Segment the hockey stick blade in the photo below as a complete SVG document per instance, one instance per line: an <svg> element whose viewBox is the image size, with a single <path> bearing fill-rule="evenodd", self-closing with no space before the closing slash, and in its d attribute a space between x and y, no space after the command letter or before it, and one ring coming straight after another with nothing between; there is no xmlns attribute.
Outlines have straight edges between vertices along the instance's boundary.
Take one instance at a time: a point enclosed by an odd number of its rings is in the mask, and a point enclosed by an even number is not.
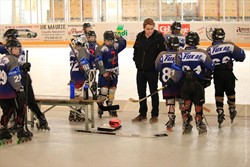
<svg viewBox="0 0 250 167"><path fill-rule="evenodd" d="M131 98L129 98L129 101L132 102L139 102L140 100L135 99Z"/></svg>
<svg viewBox="0 0 250 167"><path fill-rule="evenodd" d="M208 112L212 111L208 108L204 106L203 105L203 110L207 112Z"/></svg>

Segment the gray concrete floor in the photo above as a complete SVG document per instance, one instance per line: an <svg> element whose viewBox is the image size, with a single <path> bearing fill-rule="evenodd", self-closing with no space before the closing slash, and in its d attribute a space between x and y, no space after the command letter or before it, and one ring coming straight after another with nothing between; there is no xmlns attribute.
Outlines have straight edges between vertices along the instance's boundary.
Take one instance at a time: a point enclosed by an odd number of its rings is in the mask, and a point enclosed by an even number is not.
<svg viewBox="0 0 250 167"><path fill-rule="evenodd" d="M95 167L160 167L173 166L184 167L182 166L199 167L203 166L212 167L245 167L250 166L250 128L249 105L241 105L238 107L239 115L235 120L234 124L231 125L227 112L226 115L226 120L223 124L222 128L218 130L217 117L213 109L213 105L205 105L212 110L210 113L205 113L210 127L207 134L199 136L194 124L193 133L186 135L182 135L181 117L177 109L177 114L176 125L173 132L166 137L150 138L153 134L162 133L166 133L165 126L164 126L168 119L166 110L163 103L161 103L160 110L159 122L155 124L149 124L150 114L148 116L148 120L140 123L132 123L131 119L137 115L137 104L124 101L117 101L121 108L118 114L122 122L123 127L116 132L124 136L116 136L100 134L84 133L75 132L75 129L85 129L84 123L70 123L68 120L69 109L66 107L57 107L45 114L52 129L48 132L36 130L38 128L30 128L34 134L33 141L18 145L14 141L12 144L0 147L0 167L11 167L15 166L20 167L58 167L74 167L78 166ZM96 127L108 122L110 118L106 112L101 120L95 112ZM132 134L142 135L140 137L125 137ZM13 136L13 140L16 141L16 136ZM42 107L43 111L47 107Z"/></svg>

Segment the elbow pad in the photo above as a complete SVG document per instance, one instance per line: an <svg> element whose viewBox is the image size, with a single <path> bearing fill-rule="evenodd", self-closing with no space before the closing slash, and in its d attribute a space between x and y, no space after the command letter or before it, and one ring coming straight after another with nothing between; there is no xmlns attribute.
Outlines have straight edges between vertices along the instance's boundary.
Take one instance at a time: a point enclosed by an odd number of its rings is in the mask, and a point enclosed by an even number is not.
<svg viewBox="0 0 250 167"><path fill-rule="evenodd" d="M107 52L108 51L108 47L104 45L101 49L102 52Z"/></svg>

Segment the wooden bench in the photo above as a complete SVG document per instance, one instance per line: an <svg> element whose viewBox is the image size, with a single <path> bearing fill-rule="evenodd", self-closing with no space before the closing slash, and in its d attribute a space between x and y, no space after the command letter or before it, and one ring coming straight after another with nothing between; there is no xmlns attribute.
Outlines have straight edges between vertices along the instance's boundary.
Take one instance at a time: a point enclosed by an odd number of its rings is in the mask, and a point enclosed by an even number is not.
<svg viewBox="0 0 250 167"><path fill-rule="evenodd" d="M97 102L98 102L98 100L94 100L91 98L84 100L83 97L77 97L73 99L68 98L70 97L62 96L44 96L38 95L40 96L36 96L36 101L39 107L41 108L41 106L45 105L52 106L48 108L42 113L45 113L57 106L66 106L70 108L71 110L75 110L74 107L77 106L82 106L84 111L85 112L81 115L85 117L85 129L88 130L89 130L89 123L91 123L91 127L93 128L95 127L94 114L94 103ZM31 114L31 122L34 122L34 116L35 115ZM91 114L89 119L89 105L90 107L90 114ZM33 125L34 127L34 124Z"/></svg>

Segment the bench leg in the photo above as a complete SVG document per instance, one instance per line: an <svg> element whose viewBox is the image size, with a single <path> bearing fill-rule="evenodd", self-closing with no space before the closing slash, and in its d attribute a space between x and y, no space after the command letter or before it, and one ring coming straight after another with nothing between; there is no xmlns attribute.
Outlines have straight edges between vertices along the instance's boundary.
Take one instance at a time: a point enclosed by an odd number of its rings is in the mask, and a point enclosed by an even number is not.
<svg viewBox="0 0 250 167"><path fill-rule="evenodd" d="M94 114L94 103L91 103L91 127L94 128L95 127Z"/></svg>
<svg viewBox="0 0 250 167"><path fill-rule="evenodd" d="M89 130L89 123L88 110L88 106L89 105L85 104L83 106L85 113L85 129L88 130Z"/></svg>

